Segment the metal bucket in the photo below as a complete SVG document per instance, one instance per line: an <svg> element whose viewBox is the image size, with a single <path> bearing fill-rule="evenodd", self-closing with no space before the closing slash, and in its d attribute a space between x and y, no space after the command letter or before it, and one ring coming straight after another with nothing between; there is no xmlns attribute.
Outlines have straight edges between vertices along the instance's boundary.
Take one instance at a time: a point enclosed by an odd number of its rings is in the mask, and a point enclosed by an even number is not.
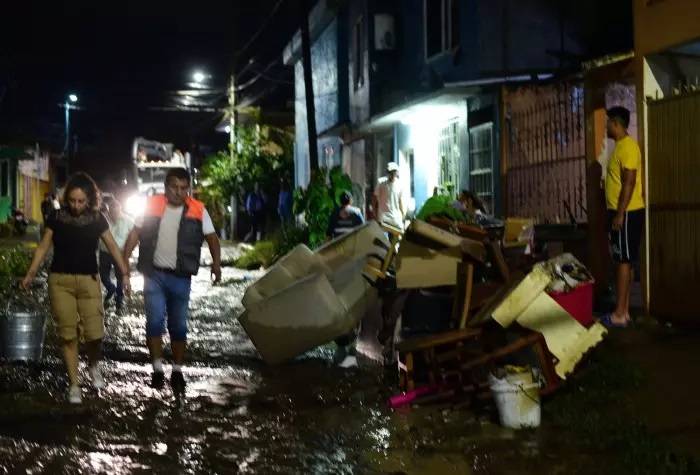
<svg viewBox="0 0 700 475"><path fill-rule="evenodd" d="M37 361L41 359L45 330L46 315L40 313L21 311L10 311L4 315L0 314L0 351L6 360L15 361L19 360L24 361Z"/></svg>

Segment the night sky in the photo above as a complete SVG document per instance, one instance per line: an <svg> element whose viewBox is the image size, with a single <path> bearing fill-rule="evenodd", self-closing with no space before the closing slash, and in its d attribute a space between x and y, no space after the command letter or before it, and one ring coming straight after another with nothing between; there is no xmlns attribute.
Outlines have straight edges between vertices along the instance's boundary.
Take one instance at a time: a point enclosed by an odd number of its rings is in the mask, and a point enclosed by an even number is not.
<svg viewBox="0 0 700 475"><path fill-rule="evenodd" d="M282 49L297 27L296 1L285 0L271 17L278 0L234 1L199 0L195 2L147 1L89 2L80 0L56 2L4 2L0 40L0 144L41 142L60 152L63 138L63 110L58 106L70 92L78 95L82 110L72 112L72 129L78 136L79 166L98 176L115 171L128 162L132 138L139 135L162 141L171 141L186 149L205 144L219 149L225 146L227 137L212 130L222 117L217 113L157 112L151 108L174 105L168 91L186 88L193 72L198 69L210 74L212 87L224 87L232 67L239 71L252 58L256 63L241 80L249 79L256 69L262 69L281 56ZM285 97L291 97L291 88L283 84L269 95L281 109L285 107ZM291 79L291 71L278 61L265 74L286 81ZM272 85L262 78L249 92L254 93ZM264 24L264 31L255 42L241 50ZM222 96L214 106L223 106L225 100Z"/></svg>

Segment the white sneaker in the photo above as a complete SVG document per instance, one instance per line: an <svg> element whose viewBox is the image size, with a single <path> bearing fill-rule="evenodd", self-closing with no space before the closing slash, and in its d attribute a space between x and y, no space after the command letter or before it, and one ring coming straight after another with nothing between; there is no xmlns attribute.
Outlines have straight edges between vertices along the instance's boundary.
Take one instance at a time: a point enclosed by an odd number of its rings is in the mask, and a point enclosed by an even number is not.
<svg viewBox="0 0 700 475"><path fill-rule="evenodd" d="M68 392L67 398L69 403L72 404L80 404L82 403L82 399L81 390L79 386L70 386Z"/></svg>
<svg viewBox="0 0 700 475"><path fill-rule="evenodd" d="M92 384L95 389L103 389L106 385L105 381L101 374L99 367L98 365L88 368L88 371Z"/></svg>

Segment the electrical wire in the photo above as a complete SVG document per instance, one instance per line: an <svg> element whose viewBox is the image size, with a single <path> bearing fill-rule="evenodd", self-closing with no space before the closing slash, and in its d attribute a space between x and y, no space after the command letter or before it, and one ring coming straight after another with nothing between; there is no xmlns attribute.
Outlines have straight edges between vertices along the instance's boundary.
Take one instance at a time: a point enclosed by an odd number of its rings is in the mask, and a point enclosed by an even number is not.
<svg viewBox="0 0 700 475"><path fill-rule="evenodd" d="M234 68L235 70L235 64L240 56L247 51L247 50L259 37L267 27L285 0L278 0L274 6L271 12L264 21L256 33L249 39L247 43L235 53L235 57Z"/></svg>

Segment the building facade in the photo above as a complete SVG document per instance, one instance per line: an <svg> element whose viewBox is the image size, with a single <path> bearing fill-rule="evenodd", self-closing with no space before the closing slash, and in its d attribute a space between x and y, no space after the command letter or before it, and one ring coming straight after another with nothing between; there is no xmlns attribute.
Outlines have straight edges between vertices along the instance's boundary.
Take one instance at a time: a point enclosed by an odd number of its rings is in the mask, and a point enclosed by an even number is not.
<svg viewBox="0 0 700 475"><path fill-rule="evenodd" d="M313 80L321 166L341 165L356 184L356 199L366 204L377 181L383 175L387 162L398 162L405 193L411 196L410 208L418 208L434 193L456 194L460 189L470 189L481 197L491 212L503 216L507 211L507 149L511 148L508 104L517 106L518 95L508 89L530 84L542 85L572 66L564 57L580 55L581 47L574 34L564 28L560 12L541 0L520 1L396 0L374 1L356 0L342 3L318 2L309 17L311 31ZM303 187L308 181L308 146L303 76L298 34L285 49L284 61L295 68L296 93L295 98L297 137L295 150L296 184ZM580 90L567 92L576 101L581 101ZM572 196L573 206L586 200ZM563 136L552 129L549 135Z"/></svg>

